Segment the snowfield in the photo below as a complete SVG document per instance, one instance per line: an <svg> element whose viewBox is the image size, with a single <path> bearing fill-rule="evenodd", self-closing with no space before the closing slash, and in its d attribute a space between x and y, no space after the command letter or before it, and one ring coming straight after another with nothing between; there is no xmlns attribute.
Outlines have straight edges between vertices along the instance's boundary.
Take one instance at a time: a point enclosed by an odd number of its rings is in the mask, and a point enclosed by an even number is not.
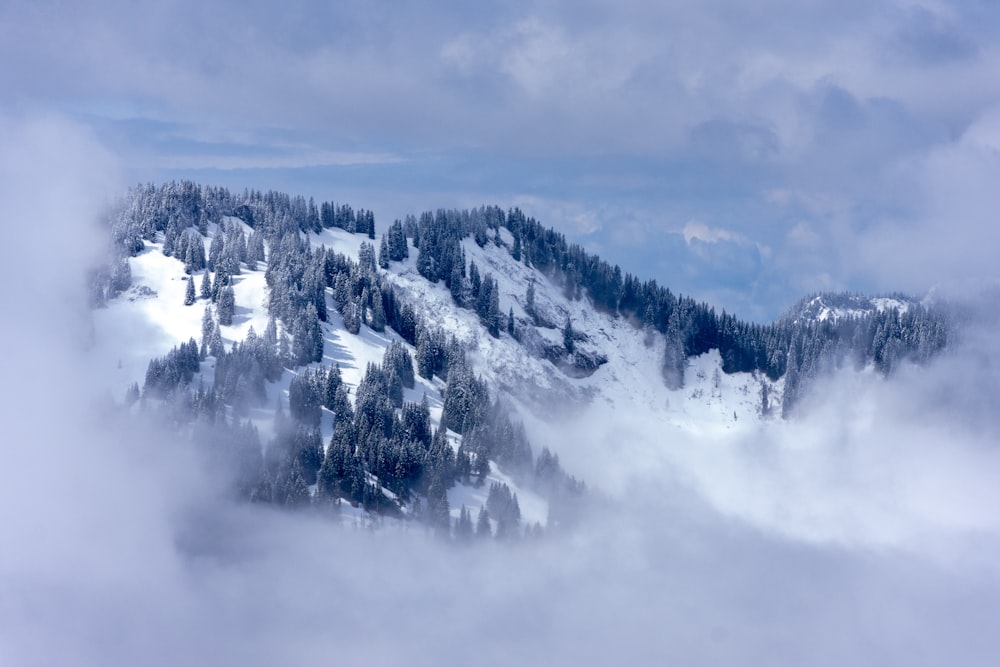
<svg viewBox="0 0 1000 667"><path fill-rule="evenodd" d="M202 319L206 302L200 298L191 306L183 305L187 278L182 261L162 255L162 243L148 244L138 256L131 258L132 286L126 293L110 301L107 308L93 311L93 343L89 356L93 376L115 400L121 401L132 382L142 387L148 362L192 338L200 343ZM379 365L386 350L393 339L406 344L391 328L379 333L363 325L358 335L349 334L328 293L329 321L321 325L324 339L323 365L340 367L343 380L353 397L369 363ZM243 269L241 275L233 277L236 306L233 325L220 327L226 347L244 339L252 326L259 335L267 326L267 290L264 278L267 263L260 263L256 272ZM494 465L484 484L478 487L458 484L447 492L452 516L457 519L463 505L470 511L475 522L480 506L484 507L491 482L506 482L517 494L524 524L547 523L548 503L532 490L519 488L510 477ZM273 435L273 416L280 396L286 406L289 382L302 369L286 370L279 382L267 385L266 407L250 411L250 415L264 442ZM440 423L443 405L441 379L430 381L417 375L415 389L404 389L404 400L417 402L426 397L435 429ZM361 243L369 239L334 228L310 237L310 241L356 258ZM472 334L479 326L473 314L445 304L448 293L444 291L434 321L444 326L452 325L458 334ZM344 524L359 526L390 523L343 502L340 513ZM212 384L213 361L209 358L191 384ZM326 444L333 432L332 414L324 409L321 430ZM461 437L449 431L449 439L457 450ZM205 241L206 248L218 229L213 224ZM195 276L196 290L200 285L200 274ZM468 335L459 339L469 341Z"/></svg>

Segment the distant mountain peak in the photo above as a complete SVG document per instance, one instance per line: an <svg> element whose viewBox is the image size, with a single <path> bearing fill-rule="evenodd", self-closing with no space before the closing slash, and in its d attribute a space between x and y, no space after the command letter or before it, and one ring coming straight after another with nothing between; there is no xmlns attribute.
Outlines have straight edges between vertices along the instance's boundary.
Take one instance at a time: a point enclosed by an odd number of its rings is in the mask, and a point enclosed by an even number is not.
<svg viewBox="0 0 1000 667"><path fill-rule="evenodd" d="M794 324L820 323L825 322L836 323L845 318L856 318L895 309L901 315L920 302L915 298L899 293L877 296L873 296L843 292L827 292L807 296L794 305L779 321Z"/></svg>

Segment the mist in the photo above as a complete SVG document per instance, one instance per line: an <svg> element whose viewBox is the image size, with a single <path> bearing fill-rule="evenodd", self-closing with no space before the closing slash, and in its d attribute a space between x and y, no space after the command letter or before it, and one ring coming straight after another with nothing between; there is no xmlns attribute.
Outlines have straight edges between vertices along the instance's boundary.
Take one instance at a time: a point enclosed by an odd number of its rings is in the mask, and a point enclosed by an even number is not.
<svg viewBox="0 0 1000 667"><path fill-rule="evenodd" d="M1000 580L996 564L1000 492L992 482L1000 420L992 409L1000 365L988 330L973 329L953 351L926 367L906 367L890 380L843 371L817 385L795 419L723 435L664 432L648 426L649 414L591 411L573 421L551 423L533 433L535 446L548 445L595 491L579 527L535 542L460 547L431 538L418 528L373 532L340 528L321 518L233 504L220 493L199 454L112 410L88 380L82 274L101 248L88 223L118 188L114 160L84 128L56 117L40 120L3 119L2 173L4 313L4 464L0 469L4 547L0 552L0 663L12 665L345 664L681 664L874 665L991 664L1000 644L989 622L1000 613Z"/></svg>

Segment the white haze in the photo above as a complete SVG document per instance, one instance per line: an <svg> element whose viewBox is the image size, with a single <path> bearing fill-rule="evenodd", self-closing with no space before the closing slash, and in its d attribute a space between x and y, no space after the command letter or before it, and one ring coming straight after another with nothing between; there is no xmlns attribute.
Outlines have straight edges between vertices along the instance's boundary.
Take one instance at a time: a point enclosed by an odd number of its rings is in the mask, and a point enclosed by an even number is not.
<svg viewBox="0 0 1000 667"><path fill-rule="evenodd" d="M1000 461L1000 421L992 407L998 392L997 351L985 331L972 330L952 350L925 367L904 365L889 381L870 370L845 369L815 382L792 418L713 432L664 427L654 416L591 407L587 413L545 427L546 440L561 452L564 465L589 480L600 480L610 496L631 506L635 487L659 487L663 493L692 493L721 514L789 539L869 550L903 550L922 557L953 552L968 540L994 536L1000 525L1000 489L994 481Z"/></svg>
<svg viewBox="0 0 1000 667"><path fill-rule="evenodd" d="M82 299L80 275L96 243L84 226L117 183L103 178L115 165L80 128L52 119L0 124L6 150L2 158L4 363L2 499L0 506L0 665L362 664L375 665L555 664L988 665L1000 648L992 623L1000 611L1000 578L996 569L998 492L990 480L997 466L997 356L990 336L974 339L927 369L907 369L890 382L844 374L829 381L797 420L728 439L671 439L643 430L641 414L593 414L586 423L549 425L563 461L604 495L574 533L527 545L461 549L428 539L420 531L371 533L335 529L320 519L231 505L217 497L192 451L110 416L80 371L87 326L73 305Z"/></svg>

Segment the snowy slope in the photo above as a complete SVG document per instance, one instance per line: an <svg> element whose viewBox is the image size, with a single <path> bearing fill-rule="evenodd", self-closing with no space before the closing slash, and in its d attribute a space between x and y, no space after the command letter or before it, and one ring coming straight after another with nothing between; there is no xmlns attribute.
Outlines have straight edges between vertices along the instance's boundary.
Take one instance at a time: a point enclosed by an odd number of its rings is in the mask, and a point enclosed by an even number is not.
<svg viewBox="0 0 1000 667"><path fill-rule="evenodd" d="M808 297L797 304L781 318L792 323L837 321L850 317L859 317L873 313L895 309L901 314L905 313L916 301L900 296L884 296L874 297L850 294L831 294L827 293Z"/></svg>
<svg viewBox="0 0 1000 667"><path fill-rule="evenodd" d="M506 249L488 243L481 249L471 238L462 241L467 260L476 262L482 277L492 274L500 289L500 313L513 311L523 341L536 341L555 346L562 346L562 323L569 317L574 331L583 338L576 347L608 361L587 377L572 377L545 358L532 354L504 331L498 340L488 335L474 312L456 307L448 290L442 284L432 285L416 272L416 250L411 250L409 259L390 265L391 281L427 321L438 323L465 344L478 371L519 406L523 417L543 419L556 410L572 411L593 406L639 410L651 420L694 431L756 423L769 417L762 412L761 389L766 385L772 414L780 414L782 381L775 383L760 375L741 373L726 375L717 351L689 360L684 387L673 392L666 387L661 372L665 342L661 334L634 326L628 320L594 310L587 299L567 300L562 287L534 269L514 260ZM554 328L534 326L525 309L527 284L535 283L535 307L543 321L559 325Z"/></svg>
<svg viewBox="0 0 1000 667"><path fill-rule="evenodd" d="M688 361L683 388L668 390L661 372L665 341L660 333L637 327L624 318L594 310L587 298L567 299L560 284L511 257L507 249L491 242L480 248L471 237L462 242L467 261L475 261L483 278L489 275L498 282L501 313L513 312L520 342L503 330L499 338L490 336L474 311L458 307L443 284L430 284L416 270L417 250L412 248L408 260L391 264L386 277L422 319L455 336L465 346L469 360L491 387L506 396L524 422L536 454L545 446L565 457L571 445L559 438L553 415L568 421L596 410L624 411L664 434L683 432L694 437L755 428L781 411L782 380L775 383L758 374L724 374L720 355L714 351ZM144 251L130 260L134 283L128 292L94 313L93 374L118 401L133 382L142 386L148 362L193 337L200 342L204 302L183 306L186 277L181 261L163 256L161 244L148 244ZM352 396L369 363L380 363L388 344L399 337L390 330L380 333L363 326L358 335L349 334L330 300L328 322L323 324L324 365L338 364ZM227 347L243 339L252 327L260 334L268 324L264 263L235 277L236 310L233 324L220 329ZM548 511L545 499L521 487L495 466L485 487L456 486L449 491L449 504L456 519L463 505L473 511L485 503L490 481L503 481L517 492L524 522L545 524ZM269 386L266 406L250 413L265 442L273 433L273 413L295 372L286 370L280 381ZM366 237L334 228L309 236L310 242L355 257ZM443 383L417 377L417 388L406 391L405 400L417 402L426 395L435 427L441 420ZM571 321L579 354L600 364L581 373L568 359L558 359L563 343L562 323ZM345 507L344 522L371 522L361 511ZM213 371L211 358L193 383L212 384ZM534 284L536 321L526 311L528 285ZM325 443L332 433L332 415L325 413L321 426ZM763 410L763 393L767 393L770 411ZM505 229L500 238L508 244L513 241ZM212 225L206 245L219 230ZM458 435L450 434L454 447L459 445Z"/></svg>
<svg viewBox="0 0 1000 667"><path fill-rule="evenodd" d="M133 276L132 287L124 294L110 301L108 307L93 312L94 343L89 355L90 373L113 398L120 401L132 382L142 386L149 361L165 354L173 347L193 338L200 342L205 301L200 299L192 306L183 306L187 278L182 261L162 255L162 243L148 244L145 250L129 260ZM353 397L369 363L380 364L385 351L392 340L403 340L389 329L380 334L363 325L358 335L348 333L331 300L329 304L329 322L322 324L324 340L323 365L339 364L343 379ZM251 327L260 334L268 324L265 276L266 263L261 263L256 271L243 270L241 275L233 277L236 307L233 325L221 327L224 344L228 347L245 338ZM546 501L530 490L519 488L510 477L494 467L482 488L457 485L448 494L453 517L457 519L463 505L472 511L474 521L479 507L485 504L490 482L506 482L518 495L523 521L527 524L546 523L548 509ZM265 441L273 435L273 415L280 395L287 406L287 390L292 377L298 371L286 370L280 381L267 387L268 396L265 408L252 411L250 415ZM426 395L435 429L440 422L443 404L441 380L429 381L418 376L415 389L405 389L404 400L418 402ZM334 228L309 237L311 242L356 257L364 237ZM377 519L346 505L341 513L345 523L366 524ZM210 359L201 365L201 373L192 383L211 385L213 369ZM332 432L332 415L325 410L321 426L324 443L328 442ZM218 230L213 224L205 241L206 247ZM450 434L453 445L457 448L460 436ZM455 313L456 322L462 319L460 313Z"/></svg>
<svg viewBox="0 0 1000 667"><path fill-rule="evenodd" d="M470 238L462 242L468 259L476 262L483 277L489 274L499 283L501 313L513 311L523 342L555 346L563 344L561 327L534 326L525 310L526 286L534 281L536 310L543 321L560 324L569 318L580 339L577 348L608 360L587 377L573 377L503 332L498 340L488 334L473 311L457 307L445 286L427 282L416 270L417 249L412 249L408 260L393 263L387 273L392 283L423 319L453 334L466 348L478 372L530 414L541 417L553 408L585 407L596 404L612 407L641 408L652 417L697 429L726 422L753 422L767 417L761 413L761 386L768 386L772 413L780 410L781 384L751 374L724 375L717 352L690 360L683 389L667 390L660 371L664 345L661 334L636 327L626 320L593 310L587 299L571 300L546 276L514 260L505 249L488 243L482 249ZM193 337L199 341L204 302L183 306L186 276L180 261L163 256L160 244L151 244L131 261L134 285L128 292L94 314L96 348L91 356L107 389L118 399L131 382L142 384L148 360ZM378 363L394 332L377 333L364 326L359 336L348 334L331 303L330 322L324 324L324 364L339 363L346 383L356 387L369 362ZM233 326L221 327L226 346L243 339L252 325L259 334L267 325L264 263L255 271L245 271L233 279L237 306ZM311 242L355 257L365 237L330 228L310 237ZM426 391L436 419L440 414L440 388L425 381L406 396L407 400L419 400Z"/></svg>

